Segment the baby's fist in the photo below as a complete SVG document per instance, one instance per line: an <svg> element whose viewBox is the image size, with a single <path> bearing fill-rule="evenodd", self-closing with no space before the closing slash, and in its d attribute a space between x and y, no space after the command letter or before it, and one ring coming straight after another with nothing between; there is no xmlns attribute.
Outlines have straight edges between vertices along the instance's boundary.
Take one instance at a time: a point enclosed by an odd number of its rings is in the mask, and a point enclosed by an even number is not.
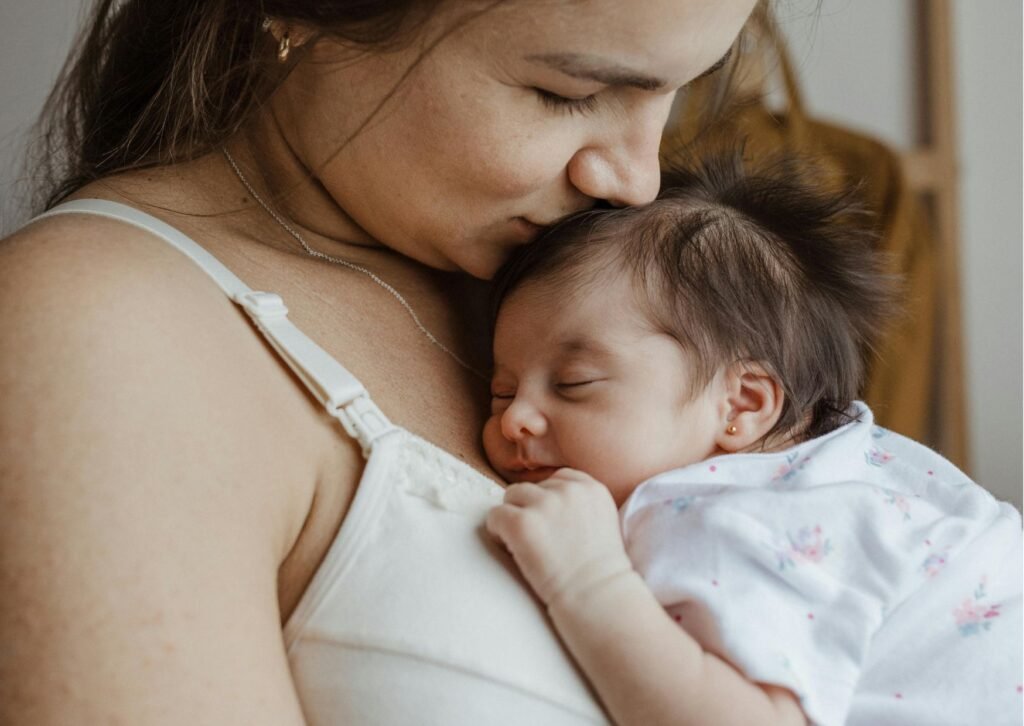
<svg viewBox="0 0 1024 726"><path fill-rule="evenodd" d="M575 596L606 579L631 568L622 542L617 509L609 489L585 473L563 467L542 483L513 483L506 490L504 503L491 510L486 523L488 531L506 545L527 581L545 604L551 604L554 599Z"/></svg>

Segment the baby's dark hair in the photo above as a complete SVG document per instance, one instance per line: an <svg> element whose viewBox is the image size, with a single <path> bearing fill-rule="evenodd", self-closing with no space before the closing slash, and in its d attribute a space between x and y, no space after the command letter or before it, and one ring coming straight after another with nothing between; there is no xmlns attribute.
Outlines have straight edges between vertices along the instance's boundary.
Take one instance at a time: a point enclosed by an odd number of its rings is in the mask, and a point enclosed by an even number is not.
<svg viewBox="0 0 1024 726"><path fill-rule="evenodd" d="M501 301L526 283L556 282L564 304L571 304L572 295L622 269L632 274L641 306L655 329L676 339L692 356L696 369L690 395L705 387L721 367L744 362L759 363L779 382L785 397L780 419L766 437L809 438L822 435L848 421L847 410L862 388L869 356L894 301L894 280L883 274L870 217L856 201L855 189L828 192L809 163L792 156L780 157L747 169L739 149L685 164L677 162L663 171L662 190L655 201L643 207L589 210L566 218L511 258L495 277L495 320Z"/></svg>

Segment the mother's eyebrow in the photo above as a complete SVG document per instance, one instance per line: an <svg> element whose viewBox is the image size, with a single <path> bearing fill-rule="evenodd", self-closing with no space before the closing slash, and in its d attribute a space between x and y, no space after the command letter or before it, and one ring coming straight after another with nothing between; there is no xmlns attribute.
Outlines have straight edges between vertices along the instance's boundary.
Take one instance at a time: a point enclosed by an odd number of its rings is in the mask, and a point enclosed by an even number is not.
<svg viewBox="0 0 1024 726"><path fill-rule="evenodd" d="M640 73L625 66L607 60L595 55L575 53L549 53L528 55L526 59L530 62L540 63L571 77L598 82L609 86L632 87L647 91L658 91L664 89L670 85L665 79ZM732 53L731 47L719 60L693 80L697 80L713 73L725 65Z"/></svg>
<svg viewBox="0 0 1024 726"><path fill-rule="evenodd" d="M664 88L669 84L663 79L642 74L621 65L610 62L598 56L575 53L549 53L530 55L525 58L529 61L543 64L553 69L575 78L594 81L611 86L628 86L647 91L656 91Z"/></svg>

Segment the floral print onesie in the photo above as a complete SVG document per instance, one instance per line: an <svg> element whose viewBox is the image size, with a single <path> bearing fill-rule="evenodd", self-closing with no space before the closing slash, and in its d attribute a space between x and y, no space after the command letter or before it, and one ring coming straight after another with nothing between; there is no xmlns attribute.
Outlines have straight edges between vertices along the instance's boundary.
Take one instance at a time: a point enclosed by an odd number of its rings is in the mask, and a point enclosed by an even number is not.
<svg viewBox="0 0 1024 726"><path fill-rule="evenodd" d="M855 420L826 435L779 453L725 455L656 476L640 486L621 509L621 521L628 554L666 610L709 650L718 653L754 681L784 686L796 694L812 724L855 726L1021 724L1022 705L1022 547L1020 514L1009 504L998 501L934 451L875 425L867 407L857 402L851 412Z"/></svg>

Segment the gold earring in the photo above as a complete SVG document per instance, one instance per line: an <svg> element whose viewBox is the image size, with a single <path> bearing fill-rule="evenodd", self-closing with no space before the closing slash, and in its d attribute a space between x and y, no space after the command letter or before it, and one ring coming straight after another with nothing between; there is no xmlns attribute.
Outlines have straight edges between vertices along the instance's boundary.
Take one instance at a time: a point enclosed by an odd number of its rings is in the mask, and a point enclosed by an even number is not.
<svg viewBox="0 0 1024 726"><path fill-rule="evenodd" d="M731 425L726 429L726 433L729 435L734 435L736 434L738 430L736 426L735 425Z"/></svg>
<svg viewBox="0 0 1024 726"><path fill-rule="evenodd" d="M290 40L289 36L286 32L281 39L277 54L277 58L280 63L283 63L287 61L290 51Z"/></svg>

